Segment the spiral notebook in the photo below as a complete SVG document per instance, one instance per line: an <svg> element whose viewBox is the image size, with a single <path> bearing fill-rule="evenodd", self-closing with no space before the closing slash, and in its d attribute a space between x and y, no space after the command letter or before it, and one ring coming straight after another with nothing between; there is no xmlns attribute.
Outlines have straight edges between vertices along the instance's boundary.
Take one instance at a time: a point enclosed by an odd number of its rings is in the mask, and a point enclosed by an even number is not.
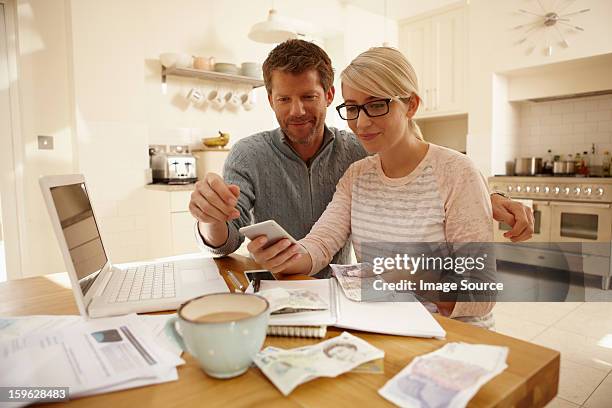
<svg viewBox="0 0 612 408"><path fill-rule="evenodd" d="M323 337L327 326L386 334L430 338L444 338L446 333L432 315L418 300L397 302L356 302L348 299L340 287L335 278L328 279L277 281L262 280L260 284L260 290L269 289L279 287L286 289L306 289L314 292L324 299L329 300L330 306L328 310L323 310L271 315L269 322L269 334L306 337Z"/></svg>

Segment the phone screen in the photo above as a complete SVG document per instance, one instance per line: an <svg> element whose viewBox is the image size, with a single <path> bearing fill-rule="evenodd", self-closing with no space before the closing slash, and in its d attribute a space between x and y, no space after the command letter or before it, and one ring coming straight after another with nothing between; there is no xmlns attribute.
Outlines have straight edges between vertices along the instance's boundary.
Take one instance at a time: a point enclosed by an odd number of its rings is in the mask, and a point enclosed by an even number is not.
<svg viewBox="0 0 612 408"><path fill-rule="evenodd" d="M259 290L261 280L276 280L276 278L270 271L264 270L254 270L252 271L245 271L245 274L248 280L253 286L253 290L256 294Z"/></svg>
<svg viewBox="0 0 612 408"><path fill-rule="evenodd" d="M252 282L258 280L276 280L275 276L269 271L245 271L245 274L249 282Z"/></svg>

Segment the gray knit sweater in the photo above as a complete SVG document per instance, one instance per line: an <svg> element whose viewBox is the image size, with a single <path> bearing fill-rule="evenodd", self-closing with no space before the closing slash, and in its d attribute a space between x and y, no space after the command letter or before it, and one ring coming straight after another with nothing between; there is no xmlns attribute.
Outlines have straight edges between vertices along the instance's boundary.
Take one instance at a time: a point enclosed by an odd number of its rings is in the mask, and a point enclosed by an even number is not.
<svg viewBox="0 0 612 408"><path fill-rule="evenodd" d="M249 224L273 219L297 240L306 236L332 199L337 183L346 170L352 163L365 157L366 153L353 134L339 129L326 127L322 146L308 164L303 161L289 144L280 128L270 131L265 131L242 139L233 146L225 162L223 174L226 183L239 185L240 191L237 207L240 212L240 218L228 222L229 235L225 245L215 248L206 245L198 231L196 236L201 248L217 256L222 256L234 252L245 239L237 230ZM350 259L350 241L333 258L333 263L348 263Z"/></svg>

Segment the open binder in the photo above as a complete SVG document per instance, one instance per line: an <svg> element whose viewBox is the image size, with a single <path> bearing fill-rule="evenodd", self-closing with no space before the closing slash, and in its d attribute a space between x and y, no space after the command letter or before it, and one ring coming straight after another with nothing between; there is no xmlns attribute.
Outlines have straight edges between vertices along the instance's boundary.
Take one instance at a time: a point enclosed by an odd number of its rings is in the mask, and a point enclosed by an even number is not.
<svg viewBox="0 0 612 408"><path fill-rule="evenodd" d="M328 310L271 315L269 322L271 334L288 333L282 335L301 336L298 332L292 333L291 327L310 327L314 328L328 326L392 335L432 338L443 338L447 334L425 307L411 295L404 296L404 301L398 302L355 302L347 298L335 278L327 279L282 281L262 280L260 284L260 290L269 289L279 287L286 289L303 289L310 290L316 293L322 298L328 301L330 306Z"/></svg>

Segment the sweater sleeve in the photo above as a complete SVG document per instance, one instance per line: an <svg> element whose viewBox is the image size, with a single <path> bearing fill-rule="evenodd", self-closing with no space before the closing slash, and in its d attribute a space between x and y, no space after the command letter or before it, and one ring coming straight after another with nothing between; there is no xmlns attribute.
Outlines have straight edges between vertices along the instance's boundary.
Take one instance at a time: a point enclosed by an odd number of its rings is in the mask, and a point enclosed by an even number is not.
<svg viewBox="0 0 612 408"><path fill-rule="evenodd" d="M357 168L362 161L359 161L350 166L337 184L335 193L332 199L319 219L314 225L308 235L298 242L310 253L312 261L311 275L315 274L328 265L332 258L345 244L351 233L351 207L353 182L357 172Z"/></svg>
<svg viewBox="0 0 612 408"><path fill-rule="evenodd" d="M485 179L470 159L465 156L457 154L448 154L444 159L443 171L438 173L438 181L442 192L444 192L445 230L446 241L452 244L454 252L466 256L476 257L481 255L493 238L492 212L489 191ZM461 296L456 303L450 317L474 316L481 317L487 315L492 309L495 303L493 299L484 300L480 298L476 301ZM489 256L485 270L477 276L470 276L471 281L495 281L495 260ZM460 279L461 275L457 275L452 278Z"/></svg>
<svg viewBox="0 0 612 408"><path fill-rule="evenodd" d="M200 233L196 223L195 233L197 242L200 249L215 256L224 256L237 250L245 239L239 232L240 228L251 224L251 211L255 202L255 187L256 175L250 169L255 162L250 156L252 149L244 140L236 144L231 150L224 164L223 175L225 183L237 185L240 189L240 193L237 204L237 208L240 214L239 218L227 222L228 228L228 237L225 243L218 247L211 247L204 240Z"/></svg>

